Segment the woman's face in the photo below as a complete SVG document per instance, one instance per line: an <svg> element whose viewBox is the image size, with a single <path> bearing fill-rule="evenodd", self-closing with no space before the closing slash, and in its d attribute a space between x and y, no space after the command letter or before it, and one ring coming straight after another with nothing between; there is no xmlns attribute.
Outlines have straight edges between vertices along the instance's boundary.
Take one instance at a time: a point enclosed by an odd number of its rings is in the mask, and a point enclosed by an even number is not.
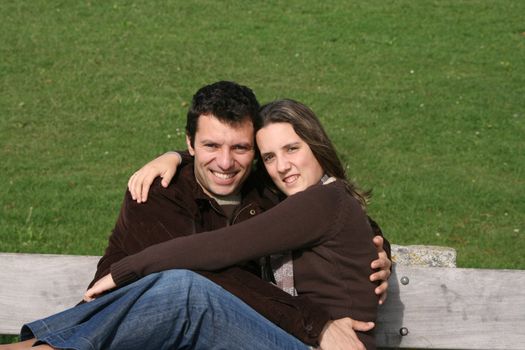
<svg viewBox="0 0 525 350"><path fill-rule="evenodd" d="M288 196L304 190L309 187L319 182L324 173L323 169L315 157L309 146L296 134L291 124L287 123L274 123L266 126L259 130L256 135L256 140L265 166L268 173L277 187Z"/></svg>

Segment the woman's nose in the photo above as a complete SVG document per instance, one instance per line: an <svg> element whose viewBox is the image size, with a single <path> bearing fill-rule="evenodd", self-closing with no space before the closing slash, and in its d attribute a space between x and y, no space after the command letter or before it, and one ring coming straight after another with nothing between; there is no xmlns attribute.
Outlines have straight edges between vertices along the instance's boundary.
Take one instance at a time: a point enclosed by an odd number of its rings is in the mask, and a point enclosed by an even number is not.
<svg viewBox="0 0 525 350"><path fill-rule="evenodd" d="M287 172L290 168L291 167L290 163L286 158L282 157L278 157L277 160L277 171L281 173L283 173Z"/></svg>

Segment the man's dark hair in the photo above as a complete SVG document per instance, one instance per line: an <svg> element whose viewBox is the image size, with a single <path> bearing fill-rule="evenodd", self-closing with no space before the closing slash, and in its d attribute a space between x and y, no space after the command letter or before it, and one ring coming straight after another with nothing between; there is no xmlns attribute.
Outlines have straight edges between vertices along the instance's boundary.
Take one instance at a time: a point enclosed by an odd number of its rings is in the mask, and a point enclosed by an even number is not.
<svg viewBox="0 0 525 350"><path fill-rule="evenodd" d="M199 115L212 115L217 118L222 122L232 125L237 125L248 119L252 122L254 128L258 128L259 122L258 111L260 106L252 90L245 86L229 81L220 81L200 88L193 97L191 105L187 114L186 132L193 148Z"/></svg>

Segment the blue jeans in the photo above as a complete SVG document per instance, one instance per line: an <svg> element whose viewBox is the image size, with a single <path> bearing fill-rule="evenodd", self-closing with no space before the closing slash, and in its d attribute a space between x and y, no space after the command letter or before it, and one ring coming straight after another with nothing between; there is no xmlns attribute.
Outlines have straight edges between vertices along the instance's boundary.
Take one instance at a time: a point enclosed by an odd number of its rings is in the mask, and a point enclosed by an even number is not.
<svg viewBox="0 0 525 350"><path fill-rule="evenodd" d="M21 334L22 340L34 337L41 343L46 343L58 349L124 349L128 350L163 349L308 349L309 347L264 318L239 299L204 277L187 270L170 270L147 276L131 284L88 303L77 306L47 318L24 325Z"/></svg>

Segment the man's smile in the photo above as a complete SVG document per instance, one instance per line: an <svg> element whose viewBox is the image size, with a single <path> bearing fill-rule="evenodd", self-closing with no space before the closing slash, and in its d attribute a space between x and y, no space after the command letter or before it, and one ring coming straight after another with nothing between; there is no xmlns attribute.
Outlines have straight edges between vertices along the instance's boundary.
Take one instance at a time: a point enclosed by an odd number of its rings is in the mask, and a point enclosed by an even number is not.
<svg viewBox="0 0 525 350"><path fill-rule="evenodd" d="M224 173L225 172L221 172L210 170L210 171L214 176L224 180L227 180L233 178L238 172L239 171Z"/></svg>

